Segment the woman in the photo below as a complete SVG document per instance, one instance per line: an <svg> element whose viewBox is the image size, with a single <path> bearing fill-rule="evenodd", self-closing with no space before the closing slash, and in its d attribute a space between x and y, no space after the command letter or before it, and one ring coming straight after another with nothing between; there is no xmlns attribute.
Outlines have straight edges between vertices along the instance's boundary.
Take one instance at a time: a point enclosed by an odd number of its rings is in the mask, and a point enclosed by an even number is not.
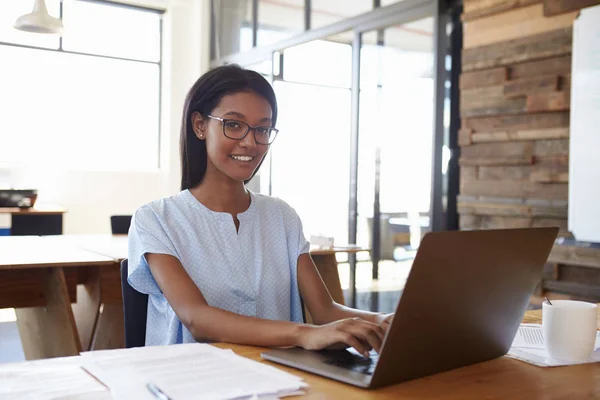
<svg viewBox="0 0 600 400"><path fill-rule="evenodd" d="M149 295L146 346L200 341L223 342L261 346L297 346L313 350L336 346L351 346L365 356L373 348L378 351L392 316L356 310L335 303L323 283L308 252L309 244L303 235L301 222L294 209L279 199L250 192L245 185L256 173L276 135L277 103L272 87L259 73L228 64L204 74L192 87L185 101L181 134L182 191L177 195L150 203L136 210L129 233L129 281L134 288ZM303 324L301 296L316 325ZM303 156L298 154L300 166Z"/></svg>

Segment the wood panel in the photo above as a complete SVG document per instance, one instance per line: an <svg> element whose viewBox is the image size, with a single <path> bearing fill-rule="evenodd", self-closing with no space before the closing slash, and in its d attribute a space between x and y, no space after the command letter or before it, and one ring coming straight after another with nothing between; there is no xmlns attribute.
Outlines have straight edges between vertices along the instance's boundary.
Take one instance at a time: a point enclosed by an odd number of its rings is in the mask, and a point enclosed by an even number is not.
<svg viewBox="0 0 600 400"><path fill-rule="evenodd" d="M513 80L519 80L535 78L544 75L557 75L562 76L570 74L572 61L570 53L567 55L539 60L514 64L509 67L505 67L508 73L508 79Z"/></svg>
<svg viewBox="0 0 600 400"><path fill-rule="evenodd" d="M600 4L600 0L544 0L544 15L548 17L570 12L570 11L579 10L583 8L588 7L595 5Z"/></svg>
<svg viewBox="0 0 600 400"><path fill-rule="evenodd" d="M62 268L51 268L44 271L46 277L43 281L43 291L46 302L46 307L37 307L16 309L17 324L26 359L31 360L35 359L78 355L82 349L69 299L66 280Z"/></svg>
<svg viewBox="0 0 600 400"><path fill-rule="evenodd" d="M103 303L109 303L122 304L122 293L120 271L120 264L115 262L113 266L102 267L100 277L100 284L101 298Z"/></svg>
<svg viewBox="0 0 600 400"><path fill-rule="evenodd" d="M0 308L11 308L44 307L46 304L46 299L44 293L44 282L47 278L49 269L45 268L40 269L22 270L0 270ZM75 302L77 299L76 289L78 280L77 274L64 274L70 302Z"/></svg>
<svg viewBox="0 0 600 400"><path fill-rule="evenodd" d="M563 183L550 184L522 181L475 180L467 183L461 181L461 194L477 196L504 197L524 199L523 198L558 200L566 200L568 197L568 185Z"/></svg>
<svg viewBox="0 0 600 400"><path fill-rule="evenodd" d="M547 75L541 77L517 80L512 81L503 86L503 95L506 97L516 97L527 96L532 93L539 92L551 92L559 90L559 75Z"/></svg>
<svg viewBox="0 0 600 400"><path fill-rule="evenodd" d="M462 67L464 71L468 71L505 66L510 64L547 58L567 55L571 53L572 49L572 27L554 30L549 32L496 43L489 45L463 49L462 58Z"/></svg>
<svg viewBox="0 0 600 400"><path fill-rule="evenodd" d="M566 219L568 214L568 210L566 206L540 206L521 204L510 204L495 202L472 201L458 201L458 210L461 215L480 215L501 216L524 217L547 217L559 219Z"/></svg>
<svg viewBox="0 0 600 400"><path fill-rule="evenodd" d="M574 20L577 16L577 12L573 12L550 18L544 17L544 7L541 3L508 11L500 14L463 23L463 48L467 49L524 37L541 34L561 28L571 28Z"/></svg>
<svg viewBox="0 0 600 400"><path fill-rule="evenodd" d="M470 129L476 132L493 132L504 131L527 130L532 130L552 128L569 128L570 116L569 112L551 112L549 113L531 113L519 115L507 115L490 117L476 118L463 118L462 125L463 129Z"/></svg>
<svg viewBox="0 0 600 400"><path fill-rule="evenodd" d="M534 155L534 151L537 147L537 142L527 141L520 142L492 143L486 143L476 144L463 148L460 155L464 158L479 157L493 157L516 156L524 156L528 157Z"/></svg>
<svg viewBox="0 0 600 400"><path fill-rule="evenodd" d="M478 170L478 179L487 180L516 180L518 181L529 180L533 167L532 165L521 166L480 166Z"/></svg>
<svg viewBox="0 0 600 400"><path fill-rule="evenodd" d="M463 90L460 93L461 99L461 103L477 103L483 99L498 98L504 98L504 85L496 85L494 86L486 86L478 88L473 89Z"/></svg>
<svg viewBox="0 0 600 400"><path fill-rule="evenodd" d="M556 165L554 166L533 166L530 176L530 180L533 182L546 183L569 183L569 175L568 166L564 165Z"/></svg>
<svg viewBox="0 0 600 400"><path fill-rule="evenodd" d="M457 202L461 229L476 229L559 226L560 236L574 238L568 231L569 139L573 22L582 7L599 4L600 0L544 0L528 2L503 0L464 0L463 14L464 28L460 105L461 125L458 136L461 153L460 195ZM538 295L543 295L544 290L562 291L578 298L599 294L600 271L600 249L555 247L551 256L556 276L541 286ZM580 265L586 273L578 280L564 282L559 279L559 268L566 268ZM596 273L589 272L592 266L599 268Z"/></svg>
<svg viewBox="0 0 600 400"><path fill-rule="evenodd" d="M101 301L100 296L100 270L97 268L89 268L84 271L84 276L80 284L77 288L77 302L71 305L79 336L83 352L91 350L91 345L98 320L100 305Z"/></svg>
<svg viewBox="0 0 600 400"><path fill-rule="evenodd" d="M499 67L501 68L496 68L478 71L464 73L460 75L459 84L461 90L465 90L490 86L498 85L502 84L508 80L509 72L508 67Z"/></svg>
<svg viewBox="0 0 600 400"><path fill-rule="evenodd" d="M566 219L558 219L522 217L486 215L475 215L465 214L460 216L460 221L461 229L466 229L470 230L475 229L514 229L521 228L544 227L559 227L561 232L567 232L567 223Z"/></svg>
<svg viewBox="0 0 600 400"><path fill-rule="evenodd" d="M467 0L463 0L463 10L462 21L468 21L500 13L533 4L541 3L543 0Z"/></svg>
<svg viewBox="0 0 600 400"><path fill-rule="evenodd" d="M125 348L124 327L124 321L123 308L122 304L103 304L101 310L91 347L92 350L103 350Z"/></svg>
<svg viewBox="0 0 600 400"><path fill-rule="evenodd" d="M526 107L526 112L555 111L569 110L570 106L570 92L564 91L559 92L543 93L533 93L527 96Z"/></svg>
<svg viewBox="0 0 600 400"><path fill-rule="evenodd" d="M516 141L546 140L544 139L562 139L569 138L569 128L550 128L548 129L526 130L487 132L476 132L464 129L459 131L459 144L462 146L467 146L476 143L511 142Z"/></svg>
<svg viewBox="0 0 600 400"><path fill-rule="evenodd" d="M548 261L553 263L600 268L600 249L596 248L569 246L560 245L562 246L554 246L550 254Z"/></svg>
<svg viewBox="0 0 600 400"><path fill-rule="evenodd" d="M536 93L532 93L524 97L471 97L467 95L461 97L461 105L460 109L462 117L477 117L498 115L519 114L526 112L561 111L569 110L570 106L570 93L566 91L558 91L560 92Z"/></svg>

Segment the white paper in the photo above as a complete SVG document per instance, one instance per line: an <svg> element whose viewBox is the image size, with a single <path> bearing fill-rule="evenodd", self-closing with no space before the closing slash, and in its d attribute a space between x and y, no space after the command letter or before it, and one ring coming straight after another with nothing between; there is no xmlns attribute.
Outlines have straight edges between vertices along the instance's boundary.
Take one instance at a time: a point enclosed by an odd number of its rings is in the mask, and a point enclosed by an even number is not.
<svg viewBox="0 0 600 400"><path fill-rule="evenodd" d="M587 360L575 362L571 362L550 358L545 349L543 339L542 326L538 324L521 324L510 349L507 356L513 358L539 366L544 367L550 367L572 365L592 363L600 362L600 332L597 332L595 350Z"/></svg>
<svg viewBox="0 0 600 400"><path fill-rule="evenodd" d="M513 348L544 349L543 333L540 324L521 324L511 346Z"/></svg>
<svg viewBox="0 0 600 400"><path fill-rule="evenodd" d="M78 363L79 358L73 358L64 362L53 360L49 362L35 362L11 363L0 366L0 399L19 399L54 400L71 398L84 399L111 399L110 393L104 386L82 369Z"/></svg>
<svg viewBox="0 0 600 400"><path fill-rule="evenodd" d="M150 381L173 400L197 399L201 393L201 399L230 399L272 396L278 397L291 394L306 386L302 379L267 365L236 355L231 350L223 350L204 344L190 344L163 346L154 346L130 349L82 353L84 368L109 387L115 399L153 399L145 385Z"/></svg>

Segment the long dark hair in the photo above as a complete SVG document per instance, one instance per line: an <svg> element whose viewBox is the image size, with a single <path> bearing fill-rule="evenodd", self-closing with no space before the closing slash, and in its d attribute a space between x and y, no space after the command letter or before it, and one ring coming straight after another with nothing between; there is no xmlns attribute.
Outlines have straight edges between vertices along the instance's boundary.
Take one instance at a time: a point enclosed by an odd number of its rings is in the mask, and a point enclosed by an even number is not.
<svg viewBox="0 0 600 400"><path fill-rule="evenodd" d="M253 92L265 98L270 104L272 111L272 123L274 127L277 119L277 103L275 94L269 82L261 75L254 71L245 69L234 63L216 68L201 76L191 88L185 100L180 138L181 175L181 190L189 189L197 185L203 180L207 165L207 157L206 142L197 138L192 125L192 114L197 111L205 118L216 108L224 96L239 92ZM255 172L261 167L259 163ZM246 184L255 174L245 182Z"/></svg>

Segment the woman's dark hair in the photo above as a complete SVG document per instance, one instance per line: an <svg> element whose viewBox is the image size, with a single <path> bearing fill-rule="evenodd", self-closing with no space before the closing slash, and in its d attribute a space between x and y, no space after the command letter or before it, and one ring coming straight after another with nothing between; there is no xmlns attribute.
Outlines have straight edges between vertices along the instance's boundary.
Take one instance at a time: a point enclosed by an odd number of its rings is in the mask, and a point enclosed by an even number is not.
<svg viewBox="0 0 600 400"><path fill-rule="evenodd" d="M192 113L199 112L205 119L216 108L224 96L240 92L253 92L265 98L270 104L272 111L272 126L275 126L277 118L277 105L275 93L267 80L257 72L245 69L234 63L216 68L201 76L191 88L185 100L180 138L181 176L181 190L189 189L199 184L203 179L206 171L207 157L206 142L197 138L192 125ZM256 171L261 167L259 163Z"/></svg>

